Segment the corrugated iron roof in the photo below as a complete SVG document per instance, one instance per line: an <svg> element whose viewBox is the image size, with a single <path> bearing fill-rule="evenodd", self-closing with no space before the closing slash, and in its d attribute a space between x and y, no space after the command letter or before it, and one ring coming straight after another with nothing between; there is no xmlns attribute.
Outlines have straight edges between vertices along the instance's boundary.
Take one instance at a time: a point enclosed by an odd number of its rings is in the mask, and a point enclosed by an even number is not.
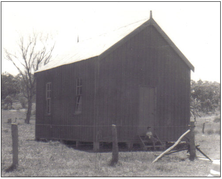
<svg viewBox="0 0 222 179"><path fill-rule="evenodd" d="M80 61L84 60L101 55L101 54L112 46L117 43L122 39L129 34L134 30L148 20L146 19L127 25L114 30L107 33L105 33L85 41L75 44L71 49L64 53L54 58L47 64L37 71L36 72L44 71L50 69Z"/></svg>
<svg viewBox="0 0 222 179"><path fill-rule="evenodd" d="M152 17L148 20L146 19L138 21L134 23L124 26L112 31L103 34L91 39L75 44L70 50L63 54L59 55L50 61L47 65L44 66L39 70L35 73L47 70L61 66L84 60L86 60L93 57L99 56L112 47L125 37L131 33L135 30L139 33L139 29L142 24L151 25L153 25L156 29L163 37L174 50L188 66L190 69L194 71L194 67L189 61L165 33L154 20Z"/></svg>

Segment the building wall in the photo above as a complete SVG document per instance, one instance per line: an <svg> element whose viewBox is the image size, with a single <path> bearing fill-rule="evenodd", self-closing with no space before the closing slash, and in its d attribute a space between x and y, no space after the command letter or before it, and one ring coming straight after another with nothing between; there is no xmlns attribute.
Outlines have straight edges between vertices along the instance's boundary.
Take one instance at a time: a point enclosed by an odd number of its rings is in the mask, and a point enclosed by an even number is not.
<svg viewBox="0 0 222 179"><path fill-rule="evenodd" d="M72 140L109 142L112 140L111 135L111 124L117 124L118 138L119 142L134 141L138 141L137 131L144 126L139 126L139 86L156 87L156 104L155 127L155 133L164 141L175 141L180 135L186 131L189 120L190 70L188 67L152 26L148 26L138 34L132 37L126 41L120 46L105 56L91 59L60 67L43 72L37 73L37 97L36 101L37 105L36 114L36 137L39 138ZM75 85L77 78L82 78L83 82L83 106L82 113L78 115L74 114L76 88ZM52 113L50 116L46 115L45 84L50 81L52 82ZM96 120L96 124L94 127L94 120ZM96 101L95 98L95 90L96 92Z"/></svg>
<svg viewBox="0 0 222 179"><path fill-rule="evenodd" d="M168 46L164 39L160 37L157 31L153 30L152 36L154 36L153 43L155 43L155 47L158 51L157 56L158 66L157 70L158 74L158 83L157 92L158 96L157 103L157 119L156 130L159 137L163 140L169 141L170 140L174 141L178 139L188 128L190 117L190 70L183 60L176 54L170 46Z"/></svg>
<svg viewBox="0 0 222 179"><path fill-rule="evenodd" d="M37 105L36 112L36 138L59 139L74 140L89 141L93 140L94 109L95 69L96 59L94 58L87 61L83 61L68 65L63 66L53 69L37 73L37 92L36 101ZM77 78L82 78L82 114L75 114L76 94L76 82ZM52 85L52 100L51 115L46 115L46 83L51 81Z"/></svg>
<svg viewBox="0 0 222 179"><path fill-rule="evenodd" d="M102 59L101 58L99 68L98 97L98 111L97 118L98 128L97 130L98 140L111 141L111 126L113 123L117 125L119 141L133 141L139 139L136 132L138 128L145 126L139 126L139 86L156 87L157 89L157 105L155 125L155 133L163 140L175 140L187 129L187 125L189 121L189 98L190 70L187 66L152 26L149 26L141 32L133 37L111 53Z"/></svg>

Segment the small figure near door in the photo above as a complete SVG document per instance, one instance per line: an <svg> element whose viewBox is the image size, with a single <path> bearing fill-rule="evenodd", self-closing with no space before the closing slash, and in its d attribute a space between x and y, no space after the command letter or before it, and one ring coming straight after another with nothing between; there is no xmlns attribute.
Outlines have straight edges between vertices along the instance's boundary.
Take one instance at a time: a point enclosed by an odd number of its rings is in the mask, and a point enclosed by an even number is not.
<svg viewBox="0 0 222 179"><path fill-rule="evenodd" d="M151 127L147 127L146 138L151 139L153 135L151 129Z"/></svg>

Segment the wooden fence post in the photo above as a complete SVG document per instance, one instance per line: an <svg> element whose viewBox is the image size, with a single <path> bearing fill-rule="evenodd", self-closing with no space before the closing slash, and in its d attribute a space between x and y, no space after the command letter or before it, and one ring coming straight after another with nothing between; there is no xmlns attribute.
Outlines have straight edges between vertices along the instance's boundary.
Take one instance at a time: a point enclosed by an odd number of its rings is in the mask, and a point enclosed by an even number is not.
<svg viewBox="0 0 222 179"><path fill-rule="evenodd" d="M18 165L18 128L17 124L13 123L11 124L12 140L13 156L13 165L12 163L13 168L16 168Z"/></svg>
<svg viewBox="0 0 222 179"><path fill-rule="evenodd" d="M112 157L111 164L112 166L116 164L118 161L118 147L117 132L116 125L113 124L112 127L112 141L113 139L112 146Z"/></svg>
<svg viewBox="0 0 222 179"><path fill-rule="evenodd" d="M203 124L202 131L203 135L204 133L205 125L205 121Z"/></svg>
<svg viewBox="0 0 222 179"><path fill-rule="evenodd" d="M196 149L195 142L194 127L195 129L194 121L191 121L190 124L190 155L189 159L192 161L195 159L196 155Z"/></svg>

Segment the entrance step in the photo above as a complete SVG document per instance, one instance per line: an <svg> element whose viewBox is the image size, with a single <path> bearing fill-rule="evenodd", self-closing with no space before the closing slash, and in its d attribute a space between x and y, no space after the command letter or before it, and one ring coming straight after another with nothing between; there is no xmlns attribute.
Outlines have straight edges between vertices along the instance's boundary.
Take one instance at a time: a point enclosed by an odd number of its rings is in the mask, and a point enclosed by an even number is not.
<svg viewBox="0 0 222 179"><path fill-rule="evenodd" d="M156 148L164 149L165 147L165 143L164 143L155 135L153 136L150 138L149 138L146 136L139 136L141 144L144 150L146 150L151 149L156 150Z"/></svg>

